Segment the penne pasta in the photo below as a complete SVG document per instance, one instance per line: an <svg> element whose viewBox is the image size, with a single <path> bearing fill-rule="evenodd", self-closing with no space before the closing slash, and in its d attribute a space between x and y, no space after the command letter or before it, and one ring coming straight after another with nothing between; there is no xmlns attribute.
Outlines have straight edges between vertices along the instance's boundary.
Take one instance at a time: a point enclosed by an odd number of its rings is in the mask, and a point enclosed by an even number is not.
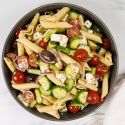
<svg viewBox="0 0 125 125"><path fill-rule="evenodd" d="M47 21L49 22L41 21L40 22L41 26L47 29L50 28L50 29L53 28L71 28L73 26L69 24L70 23L64 22L51 22Z"/></svg>
<svg viewBox="0 0 125 125"><path fill-rule="evenodd" d="M41 102L45 105L52 105L52 103L50 103L47 99L43 98L43 102Z"/></svg>
<svg viewBox="0 0 125 125"><path fill-rule="evenodd" d="M82 15L80 14L78 17L78 18L80 22L81 26L84 26L84 19Z"/></svg>
<svg viewBox="0 0 125 125"><path fill-rule="evenodd" d="M26 46L33 51L37 53L43 52L42 51L43 49L34 43L33 43L27 39L26 38L23 34L22 36L23 32L21 35L21 38L17 39L16 41L20 42L21 43L25 46Z"/></svg>
<svg viewBox="0 0 125 125"><path fill-rule="evenodd" d="M23 31L25 35L29 35L29 36L33 34L35 28L39 20L40 14L38 12L34 17L33 19L26 30Z"/></svg>
<svg viewBox="0 0 125 125"><path fill-rule="evenodd" d="M102 91L101 98L104 98L108 93L108 81L110 73L111 72L107 72L104 76L103 78L102 87Z"/></svg>
<svg viewBox="0 0 125 125"><path fill-rule="evenodd" d="M91 69L87 62L85 62L84 65L85 70L87 71L91 71Z"/></svg>
<svg viewBox="0 0 125 125"><path fill-rule="evenodd" d="M23 56L25 54L24 49L24 48L23 44L22 44L18 42L17 43L18 55L19 56Z"/></svg>
<svg viewBox="0 0 125 125"><path fill-rule="evenodd" d="M27 54L28 55L34 54L32 53L34 52L25 45L24 46L25 50Z"/></svg>
<svg viewBox="0 0 125 125"><path fill-rule="evenodd" d="M13 63L9 58L5 57L4 56L4 60L6 64L12 73L13 72L16 70L16 69Z"/></svg>
<svg viewBox="0 0 125 125"><path fill-rule="evenodd" d="M39 88L39 85L35 83L25 83L17 84L13 84L13 81L12 83L12 87L17 90L29 90L30 89Z"/></svg>
<svg viewBox="0 0 125 125"><path fill-rule="evenodd" d="M92 84L88 83L87 83L83 80L78 80L78 83L84 86L89 89L94 91L98 91L98 88Z"/></svg>
<svg viewBox="0 0 125 125"><path fill-rule="evenodd" d="M48 114L58 119L60 119L60 115L59 115L58 111L48 111L50 112L45 112Z"/></svg>
<svg viewBox="0 0 125 125"><path fill-rule="evenodd" d="M80 32L84 35L85 35L86 38L94 41L98 43L99 43L103 44L102 43L101 37L97 36L98 35L93 34L83 31Z"/></svg>
<svg viewBox="0 0 125 125"><path fill-rule="evenodd" d="M52 104L57 100L52 96L51 95L49 96L42 95L42 97Z"/></svg>

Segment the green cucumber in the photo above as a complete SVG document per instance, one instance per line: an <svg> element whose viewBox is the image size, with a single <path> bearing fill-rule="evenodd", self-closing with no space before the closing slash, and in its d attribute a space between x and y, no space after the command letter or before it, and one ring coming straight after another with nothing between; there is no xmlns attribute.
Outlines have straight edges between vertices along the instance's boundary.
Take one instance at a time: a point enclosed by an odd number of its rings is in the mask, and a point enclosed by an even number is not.
<svg viewBox="0 0 125 125"><path fill-rule="evenodd" d="M70 45L69 45L71 49L77 49L77 48L81 41L81 38L78 36L73 36L72 38L71 36L69 43L70 41Z"/></svg>
<svg viewBox="0 0 125 125"><path fill-rule="evenodd" d="M52 92L53 96L58 99L63 99L67 96L68 92L68 91L65 87L59 86L55 86L54 88L53 86Z"/></svg>
<svg viewBox="0 0 125 125"><path fill-rule="evenodd" d="M44 90L49 90L50 89L52 84L47 77L43 76L44 77L39 78L39 80L38 80Z"/></svg>
<svg viewBox="0 0 125 125"><path fill-rule="evenodd" d="M69 91L73 88L74 80L72 79L67 79L65 82L67 90Z"/></svg>
<svg viewBox="0 0 125 125"><path fill-rule="evenodd" d="M56 73L59 71L57 67L55 66L57 65L51 64L49 65L49 69Z"/></svg>
<svg viewBox="0 0 125 125"><path fill-rule="evenodd" d="M58 50L66 54L69 54L70 53L70 49L63 46L58 46L57 49Z"/></svg>
<svg viewBox="0 0 125 125"><path fill-rule="evenodd" d="M79 17L78 13L74 12L75 11L70 11L68 19L71 20L78 19L78 15Z"/></svg>
<svg viewBox="0 0 125 125"><path fill-rule="evenodd" d="M79 91L77 94L77 99L80 103L85 104L86 102L87 97L88 93L87 91Z"/></svg>
<svg viewBox="0 0 125 125"><path fill-rule="evenodd" d="M42 99L40 90L39 89L35 89L36 102L39 104L43 103L42 102Z"/></svg>
<svg viewBox="0 0 125 125"><path fill-rule="evenodd" d="M47 49L56 48L58 44L58 43L54 41L50 41L47 47Z"/></svg>
<svg viewBox="0 0 125 125"><path fill-rule="evenodd" d="M71 101L71 105L74 106L83 106L83 104L76 99L75 99Z"/></svg>
<svg viewBox="0 0 125 125"><path fill-rule="evenodd" d="M45 90L41 87L40 86L40 90L42 94L47 96L51 95L52 91L50 90Z"/></svg>
<svg viewBox="0 0 125 125"><path fill-rule="evenodd" d="M70 50L70 51L69 55L72 56L74 56L74 54L76 50Z"/></svg>
<svg viewBox="0 0 125 125"><path fill-rule="evenodd" d="M31 74L40 75L41 73L42 72L38 69L35 69L29 68L28 67L27 72Z"/></svg>
<svg viewBox="0 0 125 125"><path fill-rule="evenodd" d="M34 108L37 102L36 101L35 99L33 102L29 104L29 108Z"/></svg>

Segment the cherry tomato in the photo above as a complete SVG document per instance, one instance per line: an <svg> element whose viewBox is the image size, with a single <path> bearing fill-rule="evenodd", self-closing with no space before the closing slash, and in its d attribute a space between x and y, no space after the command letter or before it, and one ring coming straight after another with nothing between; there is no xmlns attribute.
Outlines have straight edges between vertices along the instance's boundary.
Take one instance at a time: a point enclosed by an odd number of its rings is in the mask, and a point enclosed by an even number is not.
<svg viewBox="0 0 125 125"><path fill-rule="evenodd" d="M81 35L80 29L77 27L71 27L73 28L68 28L67 31L67 35L69 38L74 36L78 36Z"/></svg>
<svg viewBox="0 0 125 125"><path fill-rule="evenodd" d="M88 94L87 98L87 102L90 104L97 104L99 102L100 96L98 92L94 91L89 91Z"/></svg>
<svg viewBox="0 0 125 125"><path fill-rule="evenodd" d="M22 95L23 98L22 98L24 102L29 103L33 102L35 97L34 96L33 92L31 91L25 91Z"/></svg>
<svg viewBox="0 0 125 125"><path fill-rule="evenodd" d="M26 78L25 74L22 72L18 70L16 70L12 75L12 79L15 83L19 84L17 83L21 83L25 82Z"/></svg>
<svg viewBox="0 0 125 125"><path fill-rule="evenodd" d="M20 56L17 61L18 66L20 70L24 72L29 66L28 60L27 56Z"/></svg>
<svg viewBox="0 0 125 125"><path fill-rule="evenodd" d="M110 47L110 43L108 39L103 37L102 39L103 45L103 46L105 49L109 49Z"/></svg>
<svg viewBox="0 0 125 125"><path fill-rule="evenodd" d="M77 113L80 109L80 107L78 106L72 106L70 102L68 105L68 111L72 112L73 113Z"/></svg>
<svg viewBox="0 0 125 125"><path fill-rule="evenodd" d="M100 61L98 56L96 55L94 55L89 62L90 65L93 66L97 66L98 65Z"/></svg>
<svg viewBox="0 0 125 125"><path fill-rule="evenodd" d="M39 46L42 48L46 49L48 44L48 42L47 42L42 39L39 41Z"/></svg>
<svg viewBox="0 0 125 125"><path fill-rule="evenodd" d="M97 104L102 104L104 101L104 99L100 97L99 102L98 100Z"/></svg>
<svg viewBox="0 0 125 125"><path fill-rule="evenodd" d="M78 27L80 30L81 25L79 20L75 19L73 21L72 19L69 23L72 25L74 26L72 27Z"/></svg>
<svg viewBox="0 0 125 125"><path fill-rule="evenodd" d="M30 55L28 59L29 63L30 66L33 67L37 68L38 66L38 55L34 53Z"/></svg>
<svg viewBox="0 0 125 125"><path fill-rule="evenodd" d="M16 38L19 38L20 31L24 29L23 28L19 28L16 32L15 34Z"/></svg>
<svg viewBox="0 0 125 125"><path fill-rule="evenodd" d="M107 66L101 63L99 63L96 68L96 74L98 74L100 76L105 76L103 75L107 72L108 68Z"/></svg>
<svg viewBox="0 0 125 125"><path fill-rule="evenodd" d="M74 59L79 62L85 62L87 60L88 56L88 52L84 49L78 49L74 54Z"/></svg>

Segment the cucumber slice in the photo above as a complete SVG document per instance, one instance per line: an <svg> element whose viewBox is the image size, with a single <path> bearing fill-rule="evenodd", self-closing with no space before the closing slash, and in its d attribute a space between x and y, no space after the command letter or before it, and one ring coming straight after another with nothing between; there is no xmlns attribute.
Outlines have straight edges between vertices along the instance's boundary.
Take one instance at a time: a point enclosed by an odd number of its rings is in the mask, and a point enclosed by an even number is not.
<svg viewBox="0 0 125 125"><path fill-rule="evenodd" d="M83 106L83 104L76 99L75 99L71 101L71 105L74 106Z"/></svg>
<svg viewBox="0 0 125 125"><path fill-rule="evenodd" d="M73 88L74 80L72 79L68 79L65 81L67 90L69 91Z"/></svg>
<svg viewBox="0 0 125 125"><path fill-rule="evenodd" d="M85 104L86 102L87 97L88 93L87 91L80 91L79 93L78 91L77 98L77 99L80 103Z"/></svg>
<svg viewBox="0 0 125 125"><path fill-rule="evenodd" d="M77 19L79 15L77 15L79 14L73 11L70 11L68 19L70 20Z"/></svg>
<svg viewBox="0 0 125 125"><path fill-rule="evenodd" d="M69 42L70 42L70 48L73 49L77 49L77 48L81 41L81 38L78 36L75 36L71 37L71 38Z"/></svg>
<svg viewBox="0 0 125 125"><path fill-rule="evenodd" d="M41 87L40 86L40 90L42 94L47 96L51 95L52 91L50 90L45 90Z"/></svg>
<svg viewBox="0 0 125 125"><path fill-rule="evenodd" d="M49 90L50 89L52 84L48 79L48 78L44 76L40 78L38 79L40 80L38 80L44 90Z"/></svg>
<svg viewBox="0 0 125 125"><path fill-rule="evenodd" d="M39 104L43 103L42 102L42 99L40 90L39 89L35 89L36 102Z"/></svg>
<svg viewBox="0 0 125 125"><path fill-rule="evenodd" d="M59 71L57 67L55 66L57 65L52 64L51 63L49 67L50 69L51 70L56 73Z"/></svg>
<svg viewBox="0 0 125 125"><path fill-rule="evenodd" d="M70 51L69 55L72 56L74 56L74 54L76 50L70 50Z"/></svg>
<svg viewBox="0 0 125 125"><path fill-rule="evenodd" d="M70 49L63 46L58 46L57 49L58 50L65 53L65 54L69 54L70 53Z"/></svg>
<svg viewBox="0 0 125 125"><path fill-rule="evenodd" d="M27 72L31 74L40 75L41 73L42 72L38 69L33 69L29 68L28 70L27 68Z"/></svg>
<svg viewBox="0 0 125 125"><path fill-rule="evenodd" d="M35 99L33 102L29 104L29 108L34 108L37 102L36 101Z"/></svg>
<svg viewBox="0 0 125 125"><path fill-rule="evenodd" d="M96 67L91 67L91 73L94 74L96 73Z"/></svg>
<svg viewBox="0 0 125 125"><path fill-rule="evenodd" d="M47 47L47 49L56 48L58 44L58 43L54 41L50 41Z"/></svg>
<svg viewBox="0 0 125 125"><path fill-rule="evenodd" d="M61 86L56 86L52 89L52 93L55 98L60 99L64 99L67 95L68 92L66 88Z"/></svg>

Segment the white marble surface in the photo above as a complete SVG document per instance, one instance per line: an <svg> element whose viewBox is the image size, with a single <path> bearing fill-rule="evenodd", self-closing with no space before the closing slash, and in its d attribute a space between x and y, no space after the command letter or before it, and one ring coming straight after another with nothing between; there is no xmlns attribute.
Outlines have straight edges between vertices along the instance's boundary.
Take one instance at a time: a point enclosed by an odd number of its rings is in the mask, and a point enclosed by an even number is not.
<svg viewBox="0 0 125 125"><path fill-rule="evenodd" d="M88 9L94 13L100 18L102 19L104 23L108 26L113 35L117 45L119 54L119 60L120 58L119 65L119 74L125 72L125 56L124 52L125 42L125 0L69 0L69 4L70 3L73 3L84 7ZM21 107L17 104L8 91L8 90L3 79L1 68L0 69L0 77L1 75L0 82L0 124L3 125L12 125L10 124L17 125L51 125L56 125L60 124L65 125L71 124L69 125L74 125L81 122L81 121L85 119L82 119L71 122L60 123L47 121L36 117L26 111ZM47 1L39 0L0 0L0 53L2 53L2 49L6 38L11 29L18 20L25 14L31 10L39 6L47 3L60 2L67 2L68 0L45 0ZM98 109L99 112L103 112L107 110L108 104L108 100L102 107Z"/></svg>

